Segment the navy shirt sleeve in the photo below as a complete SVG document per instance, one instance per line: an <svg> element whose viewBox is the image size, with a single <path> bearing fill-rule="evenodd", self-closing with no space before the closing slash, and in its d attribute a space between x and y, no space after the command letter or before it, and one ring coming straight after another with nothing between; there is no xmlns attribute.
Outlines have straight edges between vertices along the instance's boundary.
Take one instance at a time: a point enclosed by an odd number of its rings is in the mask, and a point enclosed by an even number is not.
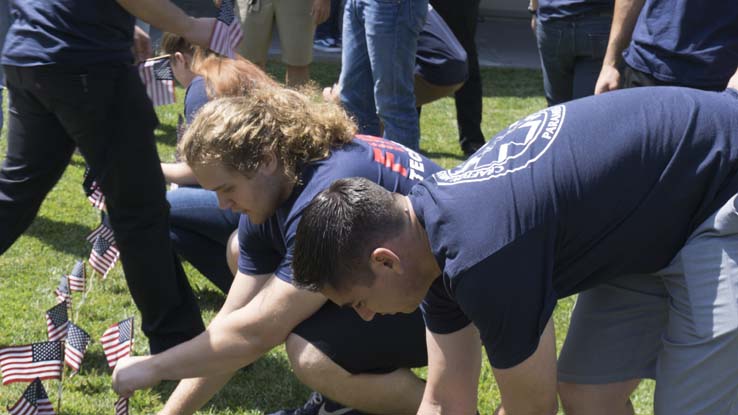
<svg viewBox="0 0 738 415"><path fill-rule="evenodd" d="M270 221L262 225L255 225L251 223L246 215L241 215L238 228L239 247L240 253L238 261L238 269L241 273L249 275L259 275L271 273L276 269L282 259L282 255L274 244L272 231L270 232L271 225Z"/></svg>
<svg viewBox="0 0 738 415"><path fill-rule="evenodd" d="M196 76L188 87L185 95L184 108L186 122L190 124L201 107L205 105L209 101L209 97L207 96L205 79L200 76Z"/></svg>

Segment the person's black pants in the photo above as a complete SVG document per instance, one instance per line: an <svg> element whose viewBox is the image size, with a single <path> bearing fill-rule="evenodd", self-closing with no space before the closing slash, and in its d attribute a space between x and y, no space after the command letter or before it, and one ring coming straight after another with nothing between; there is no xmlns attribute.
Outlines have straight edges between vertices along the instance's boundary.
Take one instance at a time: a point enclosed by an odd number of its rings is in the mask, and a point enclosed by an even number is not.
<svg viewBox="0 0 738 415"><path fill-rule="evenodd" d="M142 329L149 338L152 353L159 352L195 336L204 329L198 306L181 265L175 255L169 237L168 221L169 207L165 198L165 186L153 134L157 119L135 68L128 64L68 67L56 65L29 67L4 66L10 99L7 154L0 173L0 254L6 251L33 220L43 200L62 175L76 147L80 150L105 194L110 220L121 255L122 264L131 294L142 315Z"/></svg>
<svg viewBox="0 0 738 415"><path fill-rule="evenodd" d="M459 1L437 0L430 0L430 3L448 25L467 53L469 77L463 86L455 94L455 101L459 134L459 139L462 150L466 151L477 148L486 142L481 130L482 110L482 86L475 38L480 0L463 0Z"/></svg>

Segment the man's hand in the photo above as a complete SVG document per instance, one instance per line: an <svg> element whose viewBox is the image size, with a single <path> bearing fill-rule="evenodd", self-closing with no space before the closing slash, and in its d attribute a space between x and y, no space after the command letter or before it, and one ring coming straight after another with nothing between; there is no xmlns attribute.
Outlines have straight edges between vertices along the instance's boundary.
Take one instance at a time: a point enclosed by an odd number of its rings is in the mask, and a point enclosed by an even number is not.
<svg viewBox="0 0 738 415"><path fill-rule="evenodd" d="M604 63L595 86L594 95L600 94L618 89L620 85L620 73L616 67L611 65L605 65Z"/></svg>
<svg viewBox="0 0 738 415"><path fill-rule="evenodd" d="M133 51L135 62L136 63L142 62L152 57L152 47L150 38L148 34L142 29L137 25L136 25L134 29L133 40Z"/></svg>
<svg viewBox="0 0 738 415"><path fill-rule="evenodd" d="M315 24L318 25L326 21L330 15L331 9L330 0L314 0L311 12L313 19Z"/></svg>
<svg viewBox="0 0 738 415"><path fill-rule="evenodd" d="M532 13L531 18L530 26L535 36L537 33L537 15L533 14Z"/></svg>
<svg viewBox="0 0 738 415"><path fill-rule="evenodd" d="M158 378L156 371L151 363L152 356L140 356L136 357L127 357L118 361L112 375L113 390L120 396L128 399L136 390L149 388L154 386L159 383L162 379Z"/></svg>

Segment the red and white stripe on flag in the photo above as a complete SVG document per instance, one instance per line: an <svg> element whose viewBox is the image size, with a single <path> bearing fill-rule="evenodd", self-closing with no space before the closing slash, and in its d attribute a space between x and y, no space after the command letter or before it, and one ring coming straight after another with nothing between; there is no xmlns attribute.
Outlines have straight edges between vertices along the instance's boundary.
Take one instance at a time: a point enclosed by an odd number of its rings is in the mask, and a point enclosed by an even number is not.
<svg viewBox="0 0 738 415"><path fill-rule="evenodd" d="M47 332L49 341L63 340L66 338L69 325L68 315L67 302L60 302L46 312Z"/></svg>
<svg viewBox="0 0 738 415"><path fill-rule="evenodd" d="M148 95L154 106L171 104L176 101L174 79L168 55L163 57L153 58L139 64L139 74L145 86Z"/></svg>
<svg viewBox="0 0 738 415"><path fill-rule="evenodd" d="M60 379L62 370L62 349L60 340L51 342L35 343L27 345L8 347L0 349L0 371L2 374L2 384L5 385L16 382L32 382L36 377L42 380L51 379Z"/></svg>
<svg viewBox="0 0 738 415"><path fill-rule="evenodd" d="M44 388L39 378L36 378L26 389L20 399L12 407L8 406L9 415L56 415L52 405Z"/></svg>
<svg viewBox="0 0 738 415"><path fill-rule="evenodd" d="M86 350L92 338L82 329L73 323L70 323L67 338L65 350L65 362L73 371L79 371Z"/></svg>
<svg viewBox="0 0 738 415"><path fill-rule="evenodd" d="M116 246L107 241L103 236L98 236L94 243L88 260L91 267L96 271L101 274L103 279L105 279L110 270L113 268L119 257L120 253Z"/></svg>
<svg viewBox="0 0 738 415"><path fill-rule="evenodd" d="M129 356L131 352L133 337L133 318L130 318L114 324L107 329L103 334L101 339L102 346L110 368L114 368L119 359Z"/></svg>
<svg viewBox="0 0 738 415"><path fill-rule="evenodd" d="M71 291L84 292L85 288L86 278L86 270L85 265L83 260L77 260L74 267L72 271L68 276L68 284Z"/></svg>
<svg viewBox="0 0 738 415"><path fill-rule="evenodd" d="M234 50L236 50L243 37L243 34L239 20L235 17L233 0L222 0L219 12L216 19L210 43L209 48L217 53L232 58L236 57Z"/></svg>
<svg viewBox="0 0 738 415"><path fill-rule="evenodd" d="M119 397L115 404L115 414L118 415L128 415L129 411L129 400L126 398Z"/></svg>

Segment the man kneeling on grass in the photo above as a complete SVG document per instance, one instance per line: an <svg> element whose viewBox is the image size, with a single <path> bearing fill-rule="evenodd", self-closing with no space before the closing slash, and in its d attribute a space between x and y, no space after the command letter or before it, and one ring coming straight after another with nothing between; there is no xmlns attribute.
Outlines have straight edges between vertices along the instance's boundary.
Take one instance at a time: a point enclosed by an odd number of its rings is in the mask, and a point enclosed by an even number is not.
<svg viewBox="0 0 738 415"><path fill-rule="evenodd" d="M303 408L278 414L355 414L343 405L371 413L400 414L416 413L425 385L408 369L426 365L425 329L420 313L385 317L366 325L353 311L337 307L324 296L292 286L292 263L295 233L305 205L337 178L361 176L392 191L405 194L423 177L440 170L432 161L398 144L380 138L355 135L356 126L336 104L315 102L301 94L278 86L255 86L245 97L216 100L204 105L184 134L179 150L203 188L215 191L221 208L242 212L238 229L238 270L222 309L203 334L166 352L156 355L120 360L113 374L114 389L124 396L167 379L184 379L170 398L161 414L193 414L241 367L249 364L283 342L298 379L337 403L316 395Z"/></svg>
<svg viewBox="0 0 738 415"><path fill-rule="evenodd" d="M515 122L457 168L435 174L414 187L408 196L397 195L364 179L341 179L319 194L304 211L295 244L294 273L297 284L322 293L337 304L352 307L368 321L378 314L411 313L420 305L427 325L428 379L419 413L470 414L475 413L482 339L503 398L497 414L556 414L558 391L567 414L633 414L629 396L642 378L656 378L655 414L738 414L738 214L735 207L738 188L738 91L729 89L721 93L664 87L627 90L587 98L548 108ZM580 292L564 347L557 365L552 314L558 299Z"/></svg>

